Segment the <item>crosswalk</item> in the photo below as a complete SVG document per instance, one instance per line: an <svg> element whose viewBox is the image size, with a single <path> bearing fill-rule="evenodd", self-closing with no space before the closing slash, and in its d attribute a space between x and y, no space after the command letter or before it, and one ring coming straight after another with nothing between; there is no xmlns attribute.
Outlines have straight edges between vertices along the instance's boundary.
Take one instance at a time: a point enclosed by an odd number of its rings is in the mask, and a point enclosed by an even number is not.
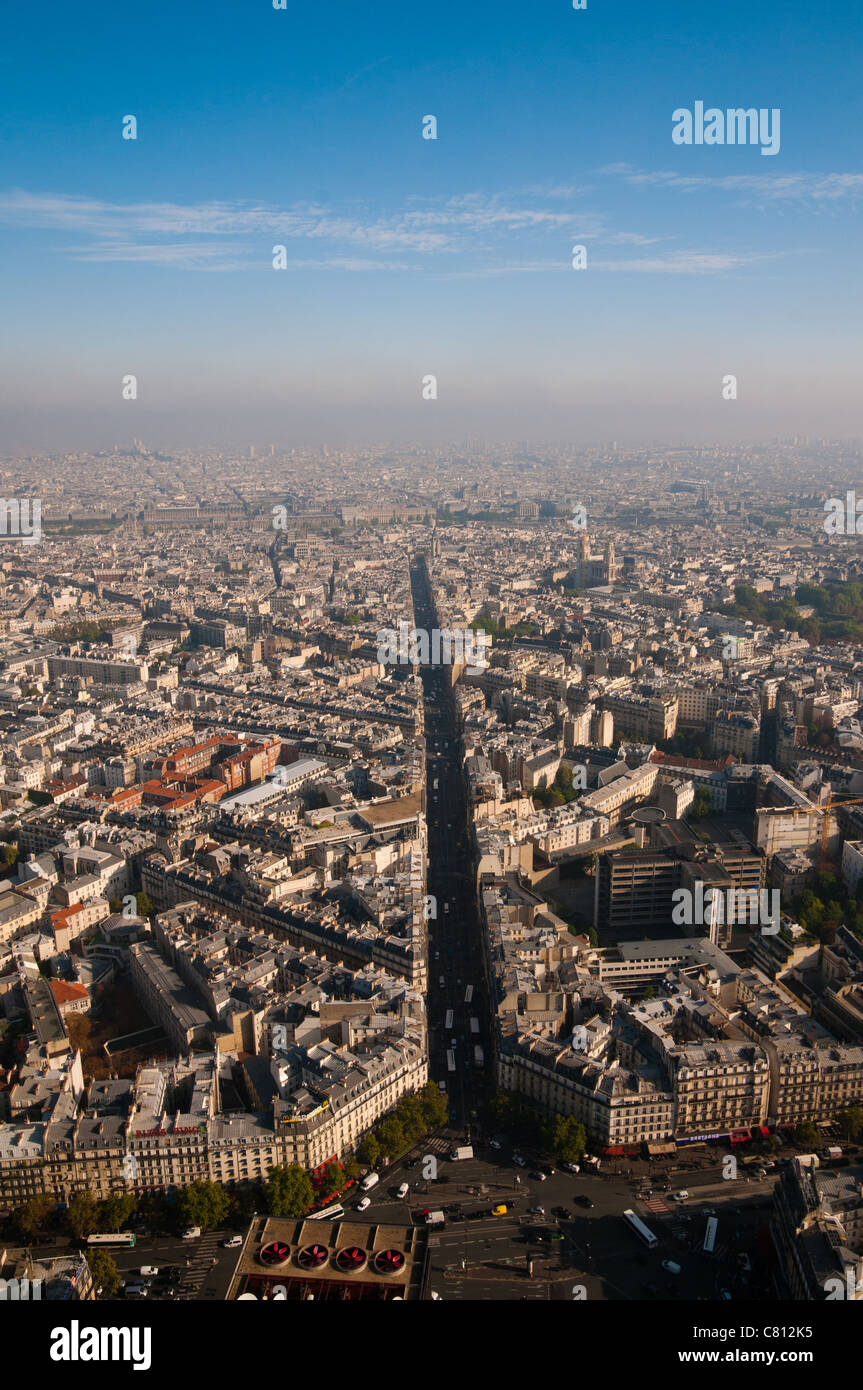
<svg viewBox="0 0 863 1390"><path fill-rule="evenodd" d="M642 1203L651 1214L659 1216L668 1214L671 1210L667 1202L660 1196L655 1196L648 1199L643 1199Z"/></svg>
<svg viewBox="0 0 863 1390"><path fill-rule="evenodd" d="M197 1243L189 1266L184 1273L180 1288L181 1297L191 1297L198 1293L207 1275L212 1268L219 1242L219 1234L207 1230Z"/></svg>

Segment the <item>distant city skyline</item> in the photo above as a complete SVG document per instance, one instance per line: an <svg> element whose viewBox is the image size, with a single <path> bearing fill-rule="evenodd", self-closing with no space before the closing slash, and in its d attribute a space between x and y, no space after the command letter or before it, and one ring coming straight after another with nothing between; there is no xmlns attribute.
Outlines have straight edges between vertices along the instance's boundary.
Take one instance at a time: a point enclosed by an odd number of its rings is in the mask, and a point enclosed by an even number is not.
<svg viewBox="0 0 863 1390"><path fill-rule="evenodd" d="M371 14L277 11L268 5L198 4L152 5L143 23L112 12L96 34L84 33L74 13L20 15L0 61L8 112L0 184L0 252L5 328L0 395L0 447L7 451L104 448L135 436L178 447L257 440L348 445L382 438L443 442L463 436L734 441L803 433L834 438L861 435L856 229L863 175L856 135L863 103L855 73L863 28L859 12L823 14L803 4L725 5L719 17L624 3L575 11L561 0L535 11L511 3L410 13L388 0ZM681 146L672 141L673 112L697 104L781 111L781 148L767 160L757 146ZM122 378L137 377L138 400L121 400ZM738 400L722 400L722 379L737 376ZM438 399L423 400L421 381L436 376ZM587 269L572 269L573 246L586 247ZM137 140L121 138L125 116L136 116ZM422 139L425 116L436 116L437 140ZM273 270L273 247L285 246L285 270Z"/></svg>

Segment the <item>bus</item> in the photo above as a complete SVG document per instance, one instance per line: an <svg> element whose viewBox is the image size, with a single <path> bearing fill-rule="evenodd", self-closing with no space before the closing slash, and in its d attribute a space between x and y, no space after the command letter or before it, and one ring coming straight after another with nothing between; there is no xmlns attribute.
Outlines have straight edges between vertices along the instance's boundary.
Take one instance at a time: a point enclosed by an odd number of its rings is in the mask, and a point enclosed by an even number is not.
<svg viewBox="0 0 863 1390"><path fill-rule="evenodd" d="M624 1211L623 1216L628 1225L649 1249L655 1248L658 1243L657 1238L649 1229L637 1216L633 1210L629 1209Z"/></svg>
<svg viewBox="0 0 863 1390"><path fill-rule="evenodd" d="M472 1002L473 994L473 985L468 985L466 988L465 999L464 1003L469 1004Z"/></svg>
<svg viewBox="0 0 863 1390"><path fill-rule="evenodd" d="M450 1048L447 1052L447 1066L449 1072L455 1072L456 1068L454 1051Z"/></svg>
<svg viewBox="0 0 863 1390"><path fill-rule="evenodd" d="M451 1032L453 1026L454 1014L453 1008L446 1011L445 1022L445 1031Z"/></svg>
<svg viewBox="0 0 863 1390"><path fill-rule="evenodd" d="M337 1220L345 1216L345 1210L343 1205L335 1204L318 1211L309 1214L307 1219L312 1220Z"/></svg>
<svg viewBox="0 0 863 1390"><path fill-rule="evenodd" d="M136 1235L131 1232L121 1232L119 1233L98 1233L90 1235L87 1239L87 1244L92 1247L116 1247L133 1248L136 1243Z"/></svg>
<svg viewBox="0 0 863 1390"><path fill-rule="evenodd" d="M716 1238L718 1227L718 1220L714 1217L709 1217L707 1221L703 1246L703 1252L706 1256L714 1254Z"/></svg>
<svg viewBox="0 0 863 1390"><path fill-rule="evenodd" d="M479 1020L475 1017L471 1017L470 1022L470 1028L471 1034L475 1035L479 1033L480 1029Z"/></svg>

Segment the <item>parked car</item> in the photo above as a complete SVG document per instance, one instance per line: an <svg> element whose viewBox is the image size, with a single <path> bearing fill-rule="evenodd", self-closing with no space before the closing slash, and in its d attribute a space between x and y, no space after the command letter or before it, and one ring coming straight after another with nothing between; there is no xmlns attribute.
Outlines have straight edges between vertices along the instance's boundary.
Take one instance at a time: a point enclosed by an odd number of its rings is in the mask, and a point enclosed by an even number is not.
<svg viewBox="0 0 863 1390"><path fill-rule="evenodd" d="M495 1139L491 1139L489 1142L489 1147L495 1151L499 1151L502 1147L501 1143Z"/></svg>
<svg viewBox="0 0 863 1390"><path fill-rule="evenodd" d="M670 1273L676 1275L681 1272L681 1266L674 1261L667 1259L663 1259L661 1263L663 1268Z"/></svg>

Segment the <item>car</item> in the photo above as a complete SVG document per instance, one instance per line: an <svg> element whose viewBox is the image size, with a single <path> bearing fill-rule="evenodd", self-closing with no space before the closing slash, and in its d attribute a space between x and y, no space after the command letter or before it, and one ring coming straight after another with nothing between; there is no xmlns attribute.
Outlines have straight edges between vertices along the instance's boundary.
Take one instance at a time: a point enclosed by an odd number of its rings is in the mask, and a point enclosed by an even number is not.
<svg viewBox="0 0 863 1390"><path fill-rule="evenodd" d="M196 1226L192 1226L185 1230L182 1235L182 1239L186 1241L200 1238L202 1233L200 1227Z"/></svg>
<svg viewBox="0 0 863 1390"><path fill-rule="evenodd" d="M568 1209L563 1206L557 1206L552 1209L553 1214L559 1219L564 1220L569 1220L571 1215Z"/></svg>
<svg viewBox="0 0 863 1390"><path fill-rule="evenodd" d="M409 1185L406 1181L399 1185L396 1196L401 1200L402 1200L408 1196L409 1192Z"/></svg>
<svg viewBox="0 0 863 1390"><path fill-rule="evenodd" d="M664 1259L661 1262L663 1269L672 1274L676 1275L681 1272L681 1267L674 1260Z"/></svg>
<svg viewBox="0 0 863 1390"><path fill-rule="evenodd" d="M228 1237L222 1241L222 1247L226 1249L239 1248L243 1243L243 1236L236 1234Z"/></svg>
<svg viewBox="0 0 863 1390"><path fill-rule="evenodd" d="M575 1203L584 1208L591 1208L595 1205L592 1200L584 1194L576 1194L574 1198Z"/></svg>
<svg viewBox="0 0 863 1390"><path fill-rule="evenodd" d="M529 1175L534 1180L541 1182L545 1182L547 1174L540 1170L532 1170Z"/></svg>
<svg viewBox="0 0 863 1390"><path fill-rule="evenodd" d="M561 1166L563 1170L569 1173L576 1174L580 1173L580 1166L575 1163L562 1163Z"/></svg>
<svg viewBox="0 0 863 1390"><path fill-rule="evenodd" d="M513 1162L517 1165L521 1167L526 1167L526 1159L522 1156L518 1154L513 1154Z"/></svg>
<svg viewBox="0 0 863 1390"><path fill-rule="evenodd" d="M683 1189L671 1194L672 1200L679 1202L683 1201L689 1198L689 1190Z"/></svg>
<svg viewBox="0 0 863 1390"><path fill-rule="evenodd" d="M489 1142L489 1146L492 1150L499 1151L502 1147L501 1143L498 1140L492 1139Z"/></svg>
<svg viewBox="0 0 863 1390"><path fill-rule="evenodd" d="M732 1296L730 1292L726 1289L722 1289L720 1292L722 1299L726 1301L732 1301Z"/></svg>
<svg viewBox="0 0 863 1390"><path fill-rule="evenodd" d="M143 1278L154 1278L158 1276L159 1272L159 1268L151 1265L145 1265L140 1268L140 1276Z"/></svg>
<svg viewBox="0 0 863 1390"><path fill-rule="evenodd" d="M371 1204L371 1199L368 1197L363 1197L357 1204L355 1209L359 1212L365 1211Z"/></svg>
<svg viewBox="0 0 863 1390"><path fill-rule="evenodd" d="M149 1297L150 1290L148 1284L138 1281L134 1281L124 1285L123 1291L126 1298L145 1298Z"/></svg>
<svg viewBox="0 0 863 1390"><path fill-rule="evenodd" d="M541 1205L537 1205L529 1208L528 1213L532 1215L545 1215L545 1209Z"/></svg>

